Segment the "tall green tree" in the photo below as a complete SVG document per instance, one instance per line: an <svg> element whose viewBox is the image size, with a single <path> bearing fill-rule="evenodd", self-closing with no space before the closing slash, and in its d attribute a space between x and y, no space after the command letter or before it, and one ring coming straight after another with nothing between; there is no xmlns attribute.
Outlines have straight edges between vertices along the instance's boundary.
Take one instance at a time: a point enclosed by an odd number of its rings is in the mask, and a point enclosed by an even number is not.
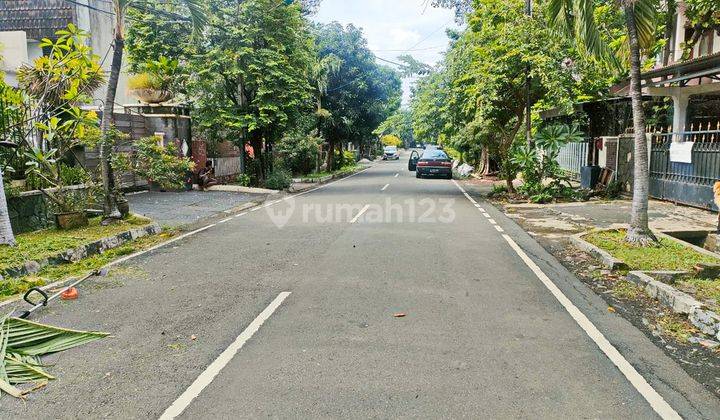
<svg viewBox="0 0 720 420"><path fill-rule="evenodd" d="M315 54L307 22L303 17L300 5L277 0L209 0L210 22L205 39L192 61L191 68L193 75L189 85L196 109L194 117L203 132L219 132L241 145L247 140L251 143L260 164L256 167L258 180L264 179L270 164L263 151L263 145L271 145L281 137L286 129L313 110L313 90L310 81Z"/></svg>
<svg viewBox="0 0 720 420"><path fill-rule="evenodd" d="M316 48L320 58L333 55L342 61L340 68L329 77L327 91L323 98L323 107L329 111L330 115L323 127L322 132L328 144L328 152L325 164L329 169L333 167L334 152L336 148L341 150L344 142L356 144L361 147L372 138L374 130L392 113L399 108L401 95L401 81L397 72L387 67L378 65L372 52L368 49L366 40L361 30L353 25L344 26L336 23L315 26Z"/></svg>
<svg viewBox="0 0 720 420"><path fill-rule="evenodd" d="M399 109L384 121L380 125L373 133L380 136L387 135L394 135L401 139L406 146L413 146L415 143L412 121L412 112L408 109Z"/></svg>
<svg viewBox="0 0 720 420"><path fill-rule="evenodd" d="M112 127L112 121L119 78L122 67L123 55L125 41L126 17L128 12L133 9L138 9L151 11L156 10L148 6L148 2L144 0L110 0L114 17L114 27L113 52L101 123L101 129L103 136L107 136ZM110 164L111 151L112 146L103 140L100 147L101 174L104 193L104 201L103 208L105 216L109 217L115 214L116 208L113 180ZM206 24L205 0L173 0L184 6L188 12L190 22L195 33L199 34ZM161 20L164 16L158 16Z"/></svg>
<svg viewBox="0 0 720 420"><path fill-rule="evenodd" d="M623 0L616 3L624 15L626 28L630 86L630 95L632 103L634 136L634 170L633 201L630 220L630 226L625 239L629 242L644 245L653 244L657 240L648 226L649 179L649 158L645 127L645 115L643 107L641 80L642 63L641 58L643 50L647 51L655 44L656 20L658 4L655 0ZM582 50L602 60L612 62L617 66L614 52L602 38L595 19L596 0L549 0L547 4L550 20L564 29L566 36L575 40Z"/></svg>

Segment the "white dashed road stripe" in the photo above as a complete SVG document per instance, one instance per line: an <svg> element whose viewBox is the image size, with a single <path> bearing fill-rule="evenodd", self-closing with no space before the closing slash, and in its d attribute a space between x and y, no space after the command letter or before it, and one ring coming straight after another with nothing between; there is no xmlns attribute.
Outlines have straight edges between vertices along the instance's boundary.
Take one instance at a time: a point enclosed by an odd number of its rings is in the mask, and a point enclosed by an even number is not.
<svg viewBox="0 0 720 420"><path fill-rule="evenodd" d="M350 222L352 224L354 223L369 209L370 205L368 204L369 205L365 205L358 213Z"/></svg>
<svg viewBox="0 0 720 420"><path fill-rule="evenodd" d="M292 292L282 292L252 321L230 346L223 351L200 375L180 397L161 415L160 420L166 420L173 419L182 414L183 412L198 395L207 387L253 335L258 331L263 324L279 307Z"/></svg>
<svg viewBox="0 0 720 420"><path fill-rule="evenodd" d="M391 184L387 184L381 188L381 191L385 191L390 185Z"/></svg>

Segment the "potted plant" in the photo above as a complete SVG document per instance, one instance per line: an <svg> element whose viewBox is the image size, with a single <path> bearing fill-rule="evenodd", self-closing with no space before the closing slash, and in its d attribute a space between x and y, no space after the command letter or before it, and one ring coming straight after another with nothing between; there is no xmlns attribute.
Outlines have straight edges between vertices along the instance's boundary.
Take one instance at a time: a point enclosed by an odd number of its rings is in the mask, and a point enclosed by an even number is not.
<svg viewBox="0 0 720 420"><path fill-rule="evenodd" d="M89 202L88 191L80 189L63 189L52 192L53 199L51 203L50 207L54 214L56 226L60 229L67 230L89 225L86 210Z"/></svg>
<svg viewBox="0 0 720 420"><path fill-rule="evenodd" d="M150 61L144 66L146 70L130 77L128 81L128 88L130 93L138 97L140 101L150 104L155 104L165 102L170 100L175 96L172 92L178 65L178 60L170 60L162 56L156 61Z"/></svg>
<svg viewBox="0 0 720 420"><path fill-rule="evenodd" d="M85 172L82 168L69 168L67 164L63 162L73 148L83 144L87 132L86 127L91 126L97 122L97 115L91 111L84 111L76 107L70 107L66 112L63 119L52 117L45 123L36 123L37 128L51 148L46 151L36 146L25 152L26 161L26 172L40 179L46 187L40 188L55 216L57 228L68 229L86 225L88 221L85 212L93 197L89 182L84 185L68 186L90 178L86 175L79 175L79 171Z"/></svg>

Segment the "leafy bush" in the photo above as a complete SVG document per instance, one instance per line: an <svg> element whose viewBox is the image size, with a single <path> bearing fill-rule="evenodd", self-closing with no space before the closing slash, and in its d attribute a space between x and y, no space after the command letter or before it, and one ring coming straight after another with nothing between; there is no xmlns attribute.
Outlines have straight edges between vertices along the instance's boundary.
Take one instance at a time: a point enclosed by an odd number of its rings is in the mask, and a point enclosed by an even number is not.
<svg viewBox="0 0 720 420"><path fill-rule="evenodd" d="M149 73L140 73L131 76L128 80L128 89L153 89L162 90L162 80L158 77Z"/></svg>
<svg viewBox="0 0 720 420"><path fill-rule="evenodd" d="M265 187L270 189L277 190L283 190L289 188L292 183L292 176L290 172L286 170L282 169L276 169L268 175L265 181Z"/></svg>
<svg viewBox="0 0 720 420"><path fill-rule="evenodd" d="M286 137L276 144L276 150L283 160L284 166L294 174L301 175L311 173L315 168L317 162L319 150L323 140L319 137L311 135L302 135L298 136Z"/></svg>
<svg viewBox="0 0 720 420"><path fill-rule="evenodd" d="M539 132L532 145L523 144L513 150L510 160L511 165L516 166L523 176L523 184L517 190L531 201L537 203L546 203L558 198L574 199L578 196L572 187L569 180L562 170L557 160L558 155L562 146L567 143L582 140L582 135L575 126L559 125L547 126Z"/></svg>
<svg viewBox="0 0 720 420"><path fill-rule="evenodd" d="M134 158L131 163L134 171L139 175L157 184L163 189L181 189L184 185L187 173L194 169L194 163L185 157L180 157L174 144L170 144L163 146L158 142L158 138L154 137L149 137L138 140L135 144L136 150Z"/></svg>
<svg viewBox="0 0 720 420"><path fill-rule="evenodd" d="M245 174L239 174L236 179L236 184L237 184L244 187L249 187L251 184L251 179L249 175Z"/></svg>
<svg viewBox="0 0 720 420"><path fill-rule="evenodd" d="M178 70L179 61L175 60L171 60L162 56L157 60L151 60L143 66L145 71L131 76L128 81L128 89L153 89L165 91L172 90L175 83Z"/></svg>
<svg viewBox="0 0 720 420"><path fill-rule="evenodd" d="M508 190L506 185L498 184L494 184L490 193L488 193L488 197L490 198L494 198L501 197L507 194Z"/></svg>
<svg viewBox="0 0 720 420"><path fill-rule="evenodd" d="M623 191L623 184L617 181L612 181L608 183L608 184L604 192L605 197L609 199L616 199L620 197Z"/></svg>
<svg viewBox="0 0 720 420"><path fill-rule="evenodd" d="M90 176L84 168L79 166L72 166L61 164L60 167L60 176L62 180L64 185L78 185L87 183L91 180Z"/></svg>
<svg viewBox="0 0 720 420"><path fill-rule="evenodd" d="M381 141L384 146L393 146L400 147L403 145L403 141L397 136L395 135L389 134L381 137Z"/></svg>
<svg viewBox="0 0 720 420"><path fill-rule="evenodd" d="M356 164L356 156L354 152L350 151L343 151L342 153L335 151L332 170L335 171L347 166Z"/></svg>

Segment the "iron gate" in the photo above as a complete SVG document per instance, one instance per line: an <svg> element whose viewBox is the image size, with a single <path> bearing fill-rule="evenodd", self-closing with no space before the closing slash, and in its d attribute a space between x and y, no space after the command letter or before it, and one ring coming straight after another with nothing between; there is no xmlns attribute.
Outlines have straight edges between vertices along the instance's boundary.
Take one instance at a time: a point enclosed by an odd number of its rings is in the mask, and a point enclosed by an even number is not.
<svg viewBox="0 0 720 420"><path fill-rule="evenodd" d="M700 131L679 134L683 141L695 141L692 151L692 163L670 162L670 147L677 133L661 133L653 134L650 153L650 195L655 198L708 209L719 210L714 203L713 184L720 180L720 131Z"/></svg>

